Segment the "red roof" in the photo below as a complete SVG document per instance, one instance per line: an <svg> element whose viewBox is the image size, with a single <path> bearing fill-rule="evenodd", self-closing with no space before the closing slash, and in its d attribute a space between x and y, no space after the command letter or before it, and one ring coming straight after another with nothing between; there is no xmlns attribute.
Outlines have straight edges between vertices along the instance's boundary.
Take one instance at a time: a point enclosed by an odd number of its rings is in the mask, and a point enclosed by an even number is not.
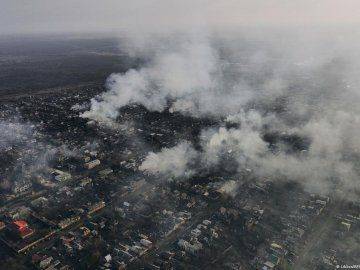
<svg viewBox="0 0 360 270"><path fill-rule="evenodd" d="M13 222L18 228L20 230L26 229L28 226L27 222L23 220L18 220Z"/></svg>

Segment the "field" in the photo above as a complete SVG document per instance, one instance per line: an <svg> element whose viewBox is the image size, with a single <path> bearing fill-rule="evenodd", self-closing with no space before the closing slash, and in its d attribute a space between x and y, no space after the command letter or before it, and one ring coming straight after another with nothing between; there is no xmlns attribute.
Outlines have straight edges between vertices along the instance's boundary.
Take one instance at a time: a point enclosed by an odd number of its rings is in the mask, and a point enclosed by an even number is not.
<svg viewBox="0 0 360 270"><path fill-rule="evenodd" d="M94 38L74 37L46 36L29 36L27 37L8 37L0 38L0 95L27 93L49 88L69 86L92 83L99 83L103 84L109 75L114 72L125 72L129 67L136 66L137 60L131 59L123 54L119 46L119 41L113 38Z"/></svg>

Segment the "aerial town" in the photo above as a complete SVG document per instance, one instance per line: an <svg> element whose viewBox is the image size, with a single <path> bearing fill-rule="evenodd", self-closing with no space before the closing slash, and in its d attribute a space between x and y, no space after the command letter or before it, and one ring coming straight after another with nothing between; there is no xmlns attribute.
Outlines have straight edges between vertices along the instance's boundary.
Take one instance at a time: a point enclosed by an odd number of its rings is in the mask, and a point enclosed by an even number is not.
<svg viewBox="0 0 360 270"><path fill-rule="evenodd" d="M0 270L315 270L360 269L360 46L360 0L298 0L284 1L262 0L105 0L28 1L0 0Z"/></svg>
<svg viewBox="0 0 360 270"><path fill-rule="evenodd" d="M62 94L36 95L6 101L1 104L1 125L8 125L17 132L19 138L8 138L7 148L1 149L2 182L0 228L0 239L3 247L1 257L7 267L22 265L28 269L218 269L305 269L333 269L337 265L356 263L358 249L353 247L360 243L359 235L360 229L359 204L336 198L306 192L294 182L272 182L265 179L253 179L250 173L239 176L245 178L237 188L239 192L232 194L236 181L224 173L194 177L189 181L161 181L139 170L139 165L146 154L142 142L146 142L156 148L174 145L174 139L190 137L202 127L213 124L209 121L191 120L179 114L149 112L140 106L130 106L123 109L119 118L122 122L116 132L108 127L94 124L78 116L78 105L101 90L101 86L89 86L76 89L66 89ZM8 118L17 114L22 118Z"/></svg>

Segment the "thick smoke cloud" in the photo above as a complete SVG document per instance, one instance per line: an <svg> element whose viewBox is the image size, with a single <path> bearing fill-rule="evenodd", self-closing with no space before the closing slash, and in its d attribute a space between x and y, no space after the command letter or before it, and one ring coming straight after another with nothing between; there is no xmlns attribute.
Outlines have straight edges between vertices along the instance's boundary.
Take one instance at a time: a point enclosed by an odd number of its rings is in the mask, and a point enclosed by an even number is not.
<svg viewBox="0 0 360 270"><path fill-rule="evenodd" d="M354 199L359 189L359 155L360 143L358 133L360 127L358 102L360 101L358 88L358 56L355 50L349 55L339 48L329 50L305 52L295 48L279 58L270 57L271 52L277 56L276 48L272 51L256 51L246 59L239 63L224 63L220 72L218 67L211 70L210 76L214 81L206 88L197 88L189 93L171 96L172 103L169 111L176 111L196 117L207 116L223 119L228 123L239 124L238 128L227 129L223 127L210 129L202 131L200 157L201 169L208 169L214 166L226 166L228 160L236 160L238 172L247 169L260 178L285 179L301 182L310 192L329 193L336 189L341 192L347 192L349 198ZM279 136L297 136L310 143L306 149L294 150L291 145L278 141L275 151L265 139L265 134L275 132ZM178 155L184 158L182 164L190 164L194 161L186 156ZM156 108L146 105L149 110L165 110L166 106ZM211 66L220 65L219 57L215 57L216 64ZM230 76L231 72L239 77L235 80ZM230 90L225 89L227 85L236 86ZM168 101L168 92L161 97ZM177 175L186 175L178 172ZM189 168L184 167L184 172Z"/></svg>
<svg viewBox="0 0 360 270"><path fill-rule="evenodd" d="M217 64L219 60L215 50L211 46L207 37L200 38L194 35L180 40L178 44L171 43L169 47L156 52L148 66L137 70L132 69L123 74L112 74L107 81L108 92L103 93L100 97L95 98L91 100L91 109L81 115L84 117L102 121L116 119L118 113L118 109L126 105L134 103L139 103L143 105L148 109L152 111L163 111L167 106L168 100L175 100L170 110L193 114L208 113L211 111L207 104L215 104L213 99L224 97L220 92L217 77L219 74ZM224 101L222 105L226 105L229 102ZM222 104L218 104L219 110Z"/></svg>
<svg viewBox="0 0 360 270"><path fill-rule="evenodd" d="M260 178L292 180L303 184L309 190L327 194L335 188L355 197L359 187L359 120L360 110L358 105L360 100L359 86L360 52L356 45L359 37L344 29L319 28L311 31L296 28L267 31L251 28L229 34L210 31L205 22L199 27L198 23L194 29L178 33L166 31L161 35L152 37L150 41L134 39L130 40L138 45L128 53L146 56L146 65L136 70L132 69L123 74L112 74L107 81L107 91L91 100L91 108L80 116L102 122L115 122L120 108L132 104L141 104L151 111L162 111L177 112L197 118L206 117L215 118L220 125L201 131L200 150L196 150L190 143L181 142L173 148L167 148L157 153L149 153L140 169L153 174L159 173L168 177L186 178L218 166L239 173L245 170ZM225 128L230 122L234 128Z"/></svg>
<svg viewBox="0 0 360 270"><path fill-rule="evenodd" d="M157 153L150 152L148 155L139 168L139 169L148 173L156 174L160 174L167 177L171 180L171 178L187 178L192 176L195 171L190 167L193 165L197 155L196 151L192 148L190 143L186 142L182 142L173 148L164 148L161 152Z"/></svg>
<svg viewBox="0 0 360 270"><path fill-rule="evenodd" d="M356 199L356 193L359 189L358 172L356 160L359 158L358 143L353 144L357 137L345 142L346 135L341 127L336 128L324 120L317 122L308 122L299 133L312 139L309 149L295 153L287 151L289 146L280 145L276 152L271 150L268 143L263 138L262 131L247 126L245 121L242 128L236 129L227 129L223 127L216 129L204 130L201 137L202 150L197 152L187 144L186 153L191 153L191 155L185 153L182 148L183 143L165 151L177 157L175 162L170 161L167 165L166 173L175 177L184 178L199 174L204 170L210 170L217 167L222 170L232 171L233 161L237 165L236 169L237 173L247 172L261 179L284 180L298 181L309 191L324 194L329 194L335 189L340 192L346 192L349 199ZM140 168L144 168L147 163L155 156L158 158L151 169L151 173L162 173L164 169L159 165L170 160L162 152L157 154L151 153ZM193 165L196 159L198 164L195 170ZM175 164L183 164L174 169ZM350 150L350 145L355 148ZM191 173L188 173L191 167Z"/></svg>

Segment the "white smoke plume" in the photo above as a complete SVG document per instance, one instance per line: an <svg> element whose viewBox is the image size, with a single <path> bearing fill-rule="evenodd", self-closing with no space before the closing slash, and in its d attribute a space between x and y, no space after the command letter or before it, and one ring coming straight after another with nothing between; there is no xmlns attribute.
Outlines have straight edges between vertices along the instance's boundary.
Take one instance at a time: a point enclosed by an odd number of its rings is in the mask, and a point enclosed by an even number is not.
<svg viewBox="0 0 360 270"><path fill-rule="evenodd" d="M229 160L235 161L238 171L247 169L259 177L283 178L300 182L308 189L320 192L329 192L335 187L354 195L359 189L359 136L360 94L359 89L360 51L356 46L358 37L347 32L326 31L302 32L298 31L294 35L284 31L268 33L264 31L245 31L229 34L214 34L206 28L176 36L168 34L166 39L151 40L152 48L144 51L149 52L146 64L137 70L132 69L123 74L112 74L107 81L107 91L92 99L90 109L80 116L102 122L115 121L122 107L132 104L141 104L151 111L164 111L177 112L195 117L212 117L224 122L217 127L204 130L201 134L200 151L195 151L189 143L182 142L172 149L165 148L160 153L150 153L140 168L145 171L178 177L189 177L199 172L192 167L193 156L198 156L200 169L222 166ZM282 142L283 138L294 136L307 141L309 145L300 151L292 149L291 143ZM280 139L274 148L265 138L267 133L275 133ZM238 124L236 128L224 128L225 123Z"/></svg>
<svg viewBox="0 0 360 270"><path fill-rule="evenodd" d="M6 152L11 151L12 158L6 160L6 163L1 165L0 182L0 186L8 188L10 186L15 182L19 180L21 181L30 176L35 176L42 173L45 173L54 160L60 155L66 157L73 157L78 156L78 152L74 149L70 149L67 145L63 144L59 146L47 143L46 140L39 138L39 132L36 126L20 119L22 118L12 117L14 118L0 120L0 154L3 158L7 158Z"/></svg>
<svg viewBox="0 0 360 270"><path fill-rule="evenodd" d="M267 151L267 144L262 139L258 132L245 127L240 129L230 129L220 128L217 130L205 130L202 135L203 149L204 153L203 155L204 163L208 166L216 165L224 155L236 156L239 162L242 166L246 167L249 162L253 162L260 155Z"/></svg>
<svg viewBox="0 0 360 270"><path fill-rule="evenodd" d="M196 151L192 148L190 143L186 142L181 142L176 146L172 148L165 148L159 153L150 152L141 165L139 169L148 173L155 174L160 174L165 177L174 178L187 178L193 175L194 171L191 167L195 160L197 155Z"/></svg>
<svg viewBox="0 0 360 270"><path fill-rule="evenodd" d="M359 144L358 137L354 135L359 127L359 119L344 113L340 113L332 119L312 119L300 128L289 128L287 132L296 132L311 139L309 149L298 152L287 151L289 146L279 144L278 151L273 151L263 137L263 125L268 124L272 117L262 117L256 112L242 114L229 118L241 123L240 128L230 128L208 129L203 131L201 137L201 150L195 154L196 150L186 143L186 152L192 155L184 155L182 149L183 141L180 145L164 150L181 159L182 166L176 167L176 175L183 178L191 177L204 170L210 170L217 166L221 166L221 170L227 169L227 164L234 160L237 165L237 172L249 172L261 179L284 180L299 181L308 191L324 194L329 194L335 190L340 193L345 191L348 199L355 199L360 188L358 165L359 151ZM197 156L198 165L195 170L191 165L194 161L194 156ZM172 164L171 160L167 167L170 173ZM153 153L148 156L146 160L151 159ZM185 173L192 168L191 174ZM154 169L151 173L158 173Z"/></svg>
<svg viewBox="0 0 360 270"><path fill-rule="evenodd" d="M167 102L172 99L176 100L172 110L185 111L189 110L194 112L197 110L196 106L200 106L199 101L205 98L209 91L215 91L216 82L214 78L217 68L216 64L218 60L216 53L210 45L206 37L201 39L190 36L184 40L180 40L180 44L172 44L173 48L169 49L161 50L155 54L149 65L138 70L131 69L124 74L112 74L107 81L107 86L109 90L98 97L91 100L91 109L81 115L84 117L100 121L112 120L117 118L118 113L118 109L126 105L134 103L142 104L148 109L154 111L163 111L167 106ZM198 101L197 104L193 103L194 100Z"/></svg>
<svg viewBox="0 0 360 270"><path fill-rule="evenodd" d="M32 126L28 124L22 124L20 123L15 119L11 121L0 120L0 152L13 147L14 145L19 144L24 144L28 142L28 138L30 137L33 132L33 126Z"/></svg>
<svg viewBox="0 0 360 270"><path fill-rule="evenodd" d="M234 197L237 193L239 188L239 182L234 180L231 180L224 182L220 187L218 191L221 193Z"/></svg>

